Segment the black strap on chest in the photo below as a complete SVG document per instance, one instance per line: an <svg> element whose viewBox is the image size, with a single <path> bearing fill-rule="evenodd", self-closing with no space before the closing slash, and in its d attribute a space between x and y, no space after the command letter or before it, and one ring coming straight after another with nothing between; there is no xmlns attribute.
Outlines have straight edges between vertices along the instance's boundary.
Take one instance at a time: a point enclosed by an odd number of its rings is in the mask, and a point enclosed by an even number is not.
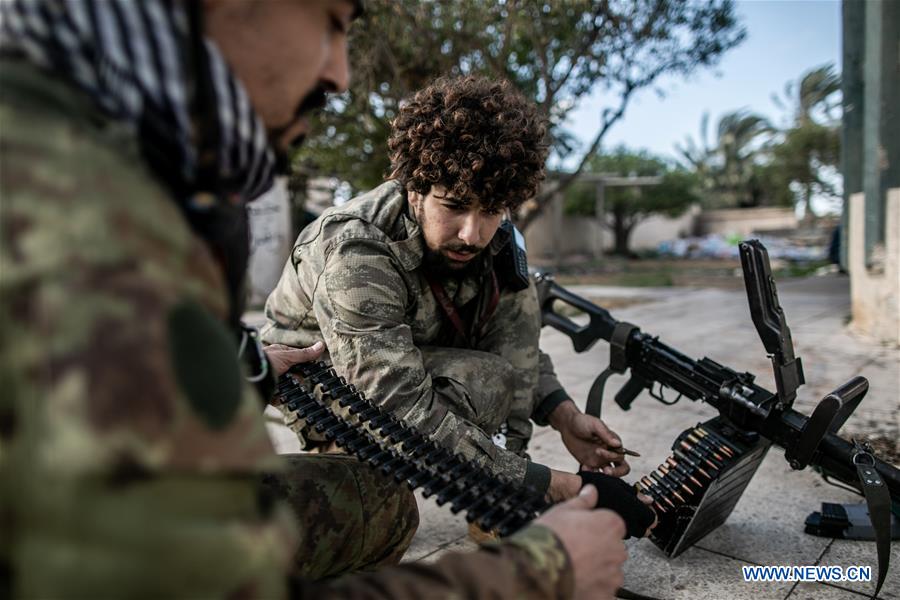
<svg viewBox="0 0 900 600"><path fill-rule="evenodd" d="M424 276L431 290L443 312L449 320L455 330L459 335L470 347L474 347L478 339L483 335L489 321L495 312L499 303L499 284L495 272L491 269L490 274L491 289L490 297L474 329L470 335L466 325L456 306L448 296L443 286L436 280L427 274Z"/></svg>

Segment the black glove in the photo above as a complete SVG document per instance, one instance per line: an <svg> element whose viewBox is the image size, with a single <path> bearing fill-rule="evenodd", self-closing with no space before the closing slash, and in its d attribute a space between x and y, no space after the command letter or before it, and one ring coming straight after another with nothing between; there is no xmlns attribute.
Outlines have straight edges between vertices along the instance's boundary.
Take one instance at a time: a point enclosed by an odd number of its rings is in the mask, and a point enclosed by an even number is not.
<svg viewBox="0 0 900 600"><path fill-rule="evenodd" d="M625 521L626 527L625 539L632 537L643 537L648 527L654 522L655 514L652 509L639 500L634 488L619 478L606 475L600 472L581 471L577 474L582 478L583 485L592 484L598 489L598 502L596 508L602 508L614 511Z"/></svg>

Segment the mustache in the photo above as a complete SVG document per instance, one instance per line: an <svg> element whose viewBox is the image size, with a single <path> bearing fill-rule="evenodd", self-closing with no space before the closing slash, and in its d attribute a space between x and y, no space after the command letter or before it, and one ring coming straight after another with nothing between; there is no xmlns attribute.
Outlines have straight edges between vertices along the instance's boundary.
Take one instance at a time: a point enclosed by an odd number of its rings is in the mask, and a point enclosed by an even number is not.
<svg viewBox="0 0 900 600"><path fill-rule="evenodd" d="M295 113L293 118L298 119L309 112L325 107L327 98L327 92L324 85L319 84L302 100Z"/></svg>
<svg viewBox="0 0 900 600"><path fill-rule="evenodd" d="M293 126L298 120L308 113L324 107L327 100L327 91L325 87L320 84L304 97L298 106L289 122L279 127L272 128L268 131L269 139L276 140L281 138L289 128ZM302 142L302 138L291 143L292 147L300 144L297 142Z"/></svg>
<svg viewBox="0 0 900 600"><path fill-rule="evenodd" d="M443 246L443 249L446 250L458 253L476 254L484 250L484 247L469 245L461 244L463 245L449 245Z"/></svg>
<svg viewBox="0 0 900 600"><path fill-rule="evenodd" d="M323 85L319 85L305 96L295 111L292 119L286 124L280 127L272 128L267 131L267 136L274 151L275 161L274 169L277 174L284 175L290 173L290 152L297 149L303 144L306 136L300 135L287 142L288 148L279 147L278 142L295 123L306 114L326 106L327 90Z"/></svg>

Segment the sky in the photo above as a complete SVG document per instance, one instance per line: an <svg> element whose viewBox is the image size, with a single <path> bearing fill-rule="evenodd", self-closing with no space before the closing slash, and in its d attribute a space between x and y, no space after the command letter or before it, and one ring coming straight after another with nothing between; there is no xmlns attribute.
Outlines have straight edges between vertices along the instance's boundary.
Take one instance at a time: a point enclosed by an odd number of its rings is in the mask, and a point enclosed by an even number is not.
<svg viewBox="0 0 900 600"><path fill-rule="evenodd" d="M837 0L745 0L736 2L736 11L748 32L742 44L726 52L717 67L696 72L689 80L671 77L660 81L665 98L659 98L653 89L645 89L635 94L625 114L606 135L604 148L612 148L622 143L632 149L644 149L665 157L676 157L676 146L690 136L698 141L701 117L706 110L710 113L710 135L721 114L744 108L768 117L777 125L784 125L788 115L771 100L773 92L782 95L786 81L799 79L803 72L830 62L840 71L841 35L841 3ZM584 101L570 116L568 129L574 133L586 132L581 139L585 148L599 127L603 98L598 93Z"/></svg>

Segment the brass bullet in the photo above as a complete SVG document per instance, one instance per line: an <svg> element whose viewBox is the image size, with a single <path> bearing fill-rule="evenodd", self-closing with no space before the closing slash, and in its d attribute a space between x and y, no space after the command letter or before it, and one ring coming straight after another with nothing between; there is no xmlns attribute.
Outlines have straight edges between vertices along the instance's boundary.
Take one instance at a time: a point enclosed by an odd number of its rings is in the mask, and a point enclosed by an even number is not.
<svg viewBox="0 0 900 600"><path fill-rule="evenodd" d="M696 456L701 460L717 471L718 471L719 467L696 449L683 440L679 443L684 449L690 452Z"/></svg>
<svg viewBox="0 0 900 600"><path fill-rule="evenodd" d="M650 476L666 489L668 489L673 496L679 500L682 504L686 504L686 501L671 484L662 477L654 471L650 473Z"/></svg>
<svg viewBox="0 0 900 600"><path fill-rule="evenodd" d="M687 438L695 444L700 446L704 448L710 452L716 459L723 463L726 461L718 452L717 453L715 447L711 443L706 440L703 440L697 437L692 434L688 434Z"/></svg>
<svg viewBox="0 0 900 600"><path fill-rule="evenodd" d="M704 428L702 426L698 426L696 429L711 438L719 442L726 448L731 451L732 456L740 450L732 443L725 439L720 435L714 434L708 431Z"/></svg>
<svg viewBox="0 0 900 600"><path fill-rule="evenodd" d="M679 458L692 465L697 471L708 479L712 480L712 477L701 467L700 467L699 463L689 457L679 450L675 448L673 451L675 456Z"/></svg>
<svg viewBox="0 0 900 600"><path fill-rule="evenodd" d="M607 448L607 450L614 453L626 455L634 457L640 457L641 454L623 447L618 447L616 448Z"/></svg>
<svg viewBox="0 0 900 600"><path fill-rule="evenodd" d="M684 476L688 478L700 488L702 489L702 484L684 467L679 463L675 461L673 457L667 457L666 462L677 470L681 472Z"/></svg>
<svg viewBox="0 0 900 600"><path fill-rule="evenodd" d="M651 488L655 487L662 491L657 492L657 495L670 505L672 508L676 508L676 505L670 500L666 494L662 492L663 488L653 483L648 477L644 476L641 481L646 485Z"/></svg>
<svg viewBox="0 0 900 600"><path fill-rule="evenodd" d="M671 476L675 481L679 485L691 495L695 495L695 491L686 485L684 482L683 476L677 472L669 470L665 465L660 465L659 470L666 476Z"/></svg>

